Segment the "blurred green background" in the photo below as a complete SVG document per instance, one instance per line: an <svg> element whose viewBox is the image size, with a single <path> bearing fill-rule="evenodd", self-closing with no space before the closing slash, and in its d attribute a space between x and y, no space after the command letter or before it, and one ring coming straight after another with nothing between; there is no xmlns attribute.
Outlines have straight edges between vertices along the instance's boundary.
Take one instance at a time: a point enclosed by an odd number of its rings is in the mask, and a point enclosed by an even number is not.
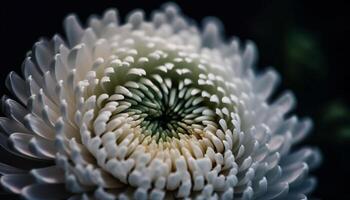
<svg viewBox="0 0 350 200"><path fill-rule="evenodd" d="M257 43L260 54L259 66L262 70L266 65L271 65L279 71L282 77L282 83L278 91L289 89L293 91L298 101L295 111L299 116L309 116L313 119L314 127L312 133L302 145L318 146L323 154L323 163L313 174L317 176L319 181L318 186L313 194L314 197L322 199L350 199L350 193L348 189L350 174L349 170L350 136L350 101L349 50L349 40L350 26L348 14L349 8L344 1L296 1L289 0L285 1L261 1L254 17L250 18L247 27L242 33L245 37L249 36Z"/></svg>

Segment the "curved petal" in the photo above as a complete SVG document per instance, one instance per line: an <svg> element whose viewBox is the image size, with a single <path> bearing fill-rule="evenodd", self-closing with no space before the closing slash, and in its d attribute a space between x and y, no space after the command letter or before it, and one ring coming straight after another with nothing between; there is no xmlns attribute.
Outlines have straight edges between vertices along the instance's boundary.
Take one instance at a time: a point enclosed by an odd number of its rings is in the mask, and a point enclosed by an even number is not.
<svg viewBox="0 0 350 200"><path fill-rule="evenodd" d="M29 172L39 181L37 182L46 183L63 183L64 181L65 176L64 175L64 171L60 168L57 166L50 166L50 167L34 169Z"/></svg>
<svg viewBox="0 0 350 200"><path fill-rule="evenodd" d="M28 199L43 200L57 200L66 199L72 195L65 189L65 185L63 184L34 184L32 185L26 186L26 187L22 189L21 193L24 197Z"/></svg>
<svg viewBox="0 0 350 200"><path fill-rule="evenodd" d="M26 187L28 185L35 183L35 179L30 175L26 174L11 174L9 175L5 175L0 178L0 181L3 186L7 189L14 193L18 193L17 194L21 193L22 188Z"/></svg>

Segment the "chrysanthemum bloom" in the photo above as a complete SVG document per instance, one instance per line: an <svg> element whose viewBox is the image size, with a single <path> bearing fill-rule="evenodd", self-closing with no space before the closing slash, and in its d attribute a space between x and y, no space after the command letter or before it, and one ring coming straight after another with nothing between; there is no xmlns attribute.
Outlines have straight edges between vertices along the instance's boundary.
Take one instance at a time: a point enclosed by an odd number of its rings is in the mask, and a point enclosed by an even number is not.
<svg viewBox="0 0 350 200"><path fill-rule="evenodd" d="M28 199L170 199L178 198L209 199L304 199L314 187L315 179L308 176L308 171L316 166L320 159L319 152L309 147L291 151L291 147L304 138L312 125L309 119L300 120L288 113L295 103L293 95L287 92L277 99L270 102L269 98L279 77L272 69L256 74L253 68L256 52L254 45L248 41L242 48L237 39L227 42L222 39L217 22L208 20L202 30L180 14L176 6L170 4L161 11L154 12L150 20L145 20L143 11L132 12L124 24L118 21L116 9L107 11L101 19L92 17L86 29L82 28L75 16L68 16L64 23L67 41L56 35L51 41L43 40L36 43L33 51L23 62L23 78L15 73L9 73L6 85L18 100L3 97L3 111L6 116L0 119L2 131L1 146L13 156L22 158L21 162L11 162L11 166L7 164L0 164L1 182L3 187Z"/></svg>

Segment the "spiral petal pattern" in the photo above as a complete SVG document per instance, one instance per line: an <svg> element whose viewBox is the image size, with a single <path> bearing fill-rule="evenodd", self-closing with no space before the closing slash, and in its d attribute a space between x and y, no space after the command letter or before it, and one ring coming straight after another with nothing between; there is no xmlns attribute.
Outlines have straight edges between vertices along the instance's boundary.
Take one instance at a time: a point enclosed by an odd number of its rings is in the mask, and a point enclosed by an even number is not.
<svg viewBox="0 0 350 200"><path fill-rule="evenodd" d="M83 28L75 15L68 16L64 22L67 40L56 35L50 40L43 39L35 44L32 52L23 62L23 78L12 71L8 76L5 84L15 97L16 101L4 96L2 100L2 110L6 116L0 119L2 149L15 159L12 163L0 163L1 184L5 189L29 199L172 199L179 198L208 199L305 199L315 186L316 180L307 173L319 164L320 156L316 149L307 147L291 152L291 147L305 137L312 125L310 119L301 119L289 114L295 103L294 96L288 91L272 102L270 97L279 79L278 75L272 68L258 74L253 69L257 55L255 45L249 41L242 47L237 39L227 42L221 37L220 25L214 20L207 21L202 30L181 14L176 5L168 3L162 10L153 12L151 20L145 20L143 11L138 10L131 13L124 24L119 22L117 11L112 9L105 12L102 18L91 17L87 28Z"/></svg>

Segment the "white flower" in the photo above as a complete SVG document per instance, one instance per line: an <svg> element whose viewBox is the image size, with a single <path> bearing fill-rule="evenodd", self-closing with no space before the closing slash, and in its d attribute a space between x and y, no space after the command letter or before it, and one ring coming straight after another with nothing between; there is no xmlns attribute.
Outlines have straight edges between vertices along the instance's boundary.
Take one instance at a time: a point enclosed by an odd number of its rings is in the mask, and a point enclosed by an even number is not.
<svg viewBox="0 0 350 200"><path fill-rule="evenodd" d="M217 22L209 20L201 31L189 20L182 16L175 5L169 3L163 10L154 12L151 20L145 20L143 11L132 12L123 25L118 21L116 9L107 11L101 19L94 17L90 19L88 27L84 29L73 15L67 17L64 24L68 43L56 34L51 41L41 40L35 44L33 52L25 59L23 67L23 78L13 72L9 74L6 85L19 102L3 97L3 111L6 116L0 119L0 125L4 132L1 136L1 146L16 159L10 165L0 163L1 183L6 189L27 199L170 199L177 198L210 199L303 199L314 188L315 179L308 176L308 171L318 165L320 158L317 150L305 147L291 152L291 147L305 137L312 125L309 119L300 120L295 116L288 114L295 102L293 95L288 91L270 104L269 98L280 77L271 69L258 75L253 68L257 52L253 43L247 42L242 49L237 38L228 43L221 38Z"/></svg>

